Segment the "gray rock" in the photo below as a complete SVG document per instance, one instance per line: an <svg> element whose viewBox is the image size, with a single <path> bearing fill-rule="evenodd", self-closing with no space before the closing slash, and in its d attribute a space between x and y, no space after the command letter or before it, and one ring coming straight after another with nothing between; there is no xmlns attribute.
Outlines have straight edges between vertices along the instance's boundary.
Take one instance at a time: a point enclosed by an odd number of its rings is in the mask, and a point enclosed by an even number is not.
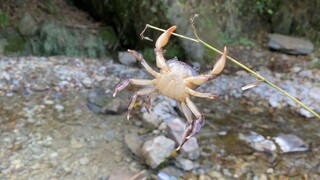
<svg viewBox="0 0 320 180"><path fill-rule="evenodd" d="M115 99L111 99L111 101L109 101L106 105L102 107L101 112L101 113L112 114L118 114L124 112L126 110L126 106L124 102L123 103L122 99L118 98L113 98Z"/></svg>
<svg viewBox="0 0 320 180"><path fill-rule="evenodd" d="M93 82L91 78L87 77L85 77L82 81L83 85L87 88L91 88L93 84Z"/></svg>
<svg viewBox="0 0 320 180"><path fill-rule="evenodd" d="M96 113L116 114L126 111L127 107L127 105L122 99L117 97L115 98L112 97L111 93L107 93L106 94L105 89L98 87L97 88L93 88L90 92L88 96L87 103L88 108L92 111Z"/></svg>
<svg viewBox="0 0 320 180"><path fill-rule="evenodd" d="M314 47L314 46L311 42L311 41L301 38L299 38L283 35L274 33L276 34L274 34L269 35L270 39L268 43L269 48L277 50L282 51L289 54L309 54L313 51Z"/></svg>
<svg viewBox="0 0 320 180"><path fill-rule="evenodd" d="M165 121L169 121L175 117L177 115L174 109L173 110L172 102L166 99L163 101L161 101L155 105L153 110L154 114L156 114L159 118L160 119Z"/></svg>
<svg viewBox="0 0 320 180"><path fill-rule="evenodd" d="M125 142L128 147L135 155L140 156L140 150L143 143L142 139L137 135L139 134L133 133L129 133L125 134L125 139L124 137Z"/></svg>
<svg viewBox="0 0 320 180"><path fill-rule="evenodd" d="M250 147L251 147L257 151L264 152L272 152L276 150L276 146L273 142L273 141L267 139L263 136L255 132L251 132L248 134L244 134L240 133L239 135L239 139L243 140L248 143Z"/></svg>
<svg viewBox="0 0 320 180"><path fill-rule="evenodd" d="M142 118L144 122L145 123L153 127L153 128L157 128L163 120L160 118L159 117L156 113L151 111L150 113L146 112L144 112Z"/></svg>
<svg viewBox="0 0 320 180"><path fill-rule="evenodd" d="M279 95L275 94L272 94L268 99L269 104L274 108L277 108L279 104L279 97L278 99Z"/></svg>
<svg viewBox="0 0 320 180"><path fill-rule="evenodd" d="M176 118L168 122L167 130L168 128L168 134L170 138L174 140L177 144L180 144L182 141L182 137L184 133L185 129L185 125L180 118ZM192 160L194 160L198 158L200 154L200 151L199 146L195 137L192 137L182 146L181 151L180 149L182 155Z"/></svg>
<svg viewBox="0 0 320 180"><path fill-rule="evenodd" d="M145 160L146 164L150 166L151 168L155 168L161 164L165 159L169 157L174 150L175 144L172 140L165 137L166 136L161 135L144 143L141 152L143 153L141 153L143 157Z"/></svg>
<svg viewBox="0 0 320 180"><path fill-rule="evenodd" d="M191 160L183 158L177 158L176 161L176 166L184 170L185 171L192 171L190 170L194 169L195 165Z"/></svg>
<svg viewBox="0 0 320 180"><path fill-rule="evenodd" d="M298 137L294 135L290 134L282 134L280 135L274 138L274 139L279 146L280 148L284 153L295 152L307 151L309 149L308 144Z"/></svg>
<svg viewBox="0 0 320 180"><path fill-rule="evenodd" d="M64 110L64 106L60 104L57 104L54 106L57 111L59 111L59 112Z"/></svg>
<svg viewBox="0 0 320 180"><path fill-rule="evenodd" d="M131 66L135 65L137 60L136 59L133 55L125 51L121 52L118 53L118 58L121 64L122 63L124 65Z"/></svg>
<svg viewBox="0 0 320 180"><path fill-rule="evenodd" d="M304 70L300 72L299 75L300 76L307 78L312 78L313 76L313 74L311 70Z"/></svg>
<svg viewBox="0 0 320 180"><path fill-rule="evenodd" d="M105 179L112 180L128 179L133 180L143 180L147 179L146 171L144 170L137 173L126 170L119 170L119 171L114 173L107 178ZM100 177L99 179L101 179Z"/></svg>
<svg viewBox="0 0 320 180"><path fill-rule="evenodd" d="M298 112L299 112L299 114L307 118L311 118L314 117L314 114L313 114L307 110L303 108L300 108Z"/></svg>
<svg viewBox="0 0 320 180"><path fill-rule="evenodd" d="M175 180L182 179L179 177L181 177L183 173L182 170L179 169L175 166L167 166L163 168L162 168L158 174L157 177L158 180Z"/></svg>
<svg viewBox="0 0 320 180"><path fill-rule="evenodd" d="M297 73L301 71L303 69L300 67L295 66L290 69L291 71L292 72Z"/></svg>

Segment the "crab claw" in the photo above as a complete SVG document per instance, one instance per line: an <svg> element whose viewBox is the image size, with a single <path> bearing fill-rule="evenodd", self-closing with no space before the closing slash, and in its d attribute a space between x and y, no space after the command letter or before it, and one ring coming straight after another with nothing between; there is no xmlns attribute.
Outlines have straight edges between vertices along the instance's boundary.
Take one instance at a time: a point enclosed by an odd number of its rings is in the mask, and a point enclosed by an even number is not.
<svg viewBox="0 0 320 180"><path fill-rule="evenodd" d="M217 75L220 73L221 73L225 66L227 53L227 49L228 48L224 47L224 51L222 56L221 57L216 63L214 66L213 70L211 72L212 74Z"/></svg>
<svg viewBox="0 0 320 180"><path fill-rule="evenodd" d="M168 29L162 34L160 36L157 40L156 43L156 49L160 49L166 45L171 35L176 28L176 26L173 26Z"/></svg>

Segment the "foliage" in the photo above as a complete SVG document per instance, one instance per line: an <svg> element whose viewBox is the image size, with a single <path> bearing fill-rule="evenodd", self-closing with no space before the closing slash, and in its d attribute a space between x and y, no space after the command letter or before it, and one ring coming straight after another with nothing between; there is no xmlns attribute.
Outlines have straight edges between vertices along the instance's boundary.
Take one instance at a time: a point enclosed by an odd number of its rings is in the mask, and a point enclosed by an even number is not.
<svg viewBox="0 0 320 180"><path fill-rule="evenodd" d="M115 49L117 45L118 41L117 35L116 34L111 27L101 27L98 34L102 39L105 43L105 46L109 49Z"/></svg>
<svg viewBox="0 0 320 180"><path fill-rule="evenodd" d="M0 28L2 28L8 25L9 21L9 17L7 16L5 12L3 12L0 8Z"/></svg>
<svg viewBox="0 0 320 180"><path fill-rule="evenodd" d="M311 61L308 63L308 67L311 68L316 68L320 69L320 51L319 51L315 52L315 53L311 55Z"/></svg>
<svg viewBox="0 0 320 180"><path fill-rule="evenodd" d="M249 38L240 37L239 42L241 45L248 46L256 46L256 43L248 39Z"/></svg>
<svg viewBox="0 0 320 180"><path fill-rule="evenodd" d="M272 15L274 11L273 10L274 6L273 8L273 4L272 0L257 0L256 3L255 10L261 14L267 13L268 14Z"/></svg>
<svg viewBox="0 0 320 180"><path fill-rule="evenodd" d="M276 1L278 0L253 0L255 1L249 0L240 0L239 3L239 8L243 14L244 15L249 14L247 15L254 13L254 14L258 13L258 14L262 15L266 14L271 15L273 14L278 2Z"/></svg>
<svg viewBox="0 0 320 180"><path fill-rule="evenodd" d="M44 55L48 56L53 55L79 56L86 56L94 58L99 57L105 55L104 44L102 38L89 32L86 30L67 28L61 25L56 24L53 22L47 22L42 25L39 31L38 35L31 40L31 44L32 52L37 55Z"/></svg>
<svg viewBox="0 0 320 180"><path fill-rule="evenodd" d="M231 35L229 33L225 32L221 34L220 39L221 44L231 44L233 42L233 38L231 38Z"/></svg>
<svg viewBox="0 0 320 180"><path fill-rule="evenodd" d="M7 43L5 47L4 48L4 52L9 53L15 53L24 51L25 47L25 41L18 35L13 35L8 38L7 39Z"/></svg>

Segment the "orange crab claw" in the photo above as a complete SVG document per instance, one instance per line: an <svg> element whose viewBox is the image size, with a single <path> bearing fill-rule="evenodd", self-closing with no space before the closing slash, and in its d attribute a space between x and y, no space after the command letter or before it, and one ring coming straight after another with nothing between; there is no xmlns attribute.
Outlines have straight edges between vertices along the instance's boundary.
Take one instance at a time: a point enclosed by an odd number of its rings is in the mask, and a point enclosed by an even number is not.
<svg viewBox="0 0 320 180"><path fill-rule="evenodd" d="M162 34L160 36L157 40L156 43L156 45L155 45L157 49L160 49L166 45L170 37L173 32L177 27L175 26L173 26L168 29Z"/></svg>
<svg viewBox="0 0 320 180"><path fill-rule="evenodd" d="M225 66L227 53L227 49L228 48L224 47L224 51L222 56L221 57L216 63L214 66L213 70L211 72L212 74L217 75L220 73L221 73Z"/></svg>

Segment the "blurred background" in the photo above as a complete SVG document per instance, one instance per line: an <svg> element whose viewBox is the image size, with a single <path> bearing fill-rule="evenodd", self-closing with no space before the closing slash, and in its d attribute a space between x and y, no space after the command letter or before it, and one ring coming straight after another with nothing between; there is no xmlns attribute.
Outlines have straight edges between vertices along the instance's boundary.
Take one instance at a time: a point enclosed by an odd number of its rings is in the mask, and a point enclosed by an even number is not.
<svg viewBox="0 0 320 180"><path fill-rule="evenodd" d="M128 48L141 50L149 60L153 60L152 42L141 41L139 35L147 23L164 29L172 25L178 25L177 32L192 37L193 35L189 20L195 13L200 15L196 22L197 30L203 40L221 49L225 45L235 47L236 57L246 54L252 54L251 49L268 48L268 35L272 33L305 38L311 41L315 47L307 65L319 67L319 47L320 38L319 29L320 16L317 11L320 5L318 1L314 0L291 2L290 3L278 0L257 0L253 1L245 0L235 1L231 0L223 1L176 1L172 0L151 2L152 1L119 1L97 0L88 1L56 0L48 2L21 0L16 1L10 0L3 0L0 5L0 24L1 28L0 35L1 40L0 53L5 54L33 55L42 56L64 55L69 56L84 56L94 58L104 57L110 55L116 55L118 51L124 50ZM212 61L213 52L201 47L194 48L189 41L172 37L171 47L166 49L168 56L176 56L185 60L196 61L200 63ZM265 64L269 66L276 66L280 63L269 62L270 58L254 60L250 57L243 60L254 65ZM160 34L154 30L149 30L145 33L154 40ZM243 47L250 48L249 52L245 49Z"/></svg>

